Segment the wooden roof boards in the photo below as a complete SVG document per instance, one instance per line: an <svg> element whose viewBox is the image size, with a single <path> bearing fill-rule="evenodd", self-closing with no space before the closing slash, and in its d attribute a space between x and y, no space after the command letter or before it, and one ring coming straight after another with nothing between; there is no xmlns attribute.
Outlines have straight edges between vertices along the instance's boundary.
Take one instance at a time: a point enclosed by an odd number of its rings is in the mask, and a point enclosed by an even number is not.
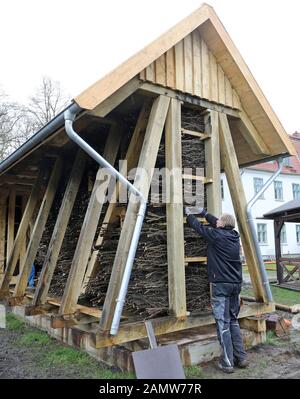
<svg viewBox="0 0 300 399"><path fill-rule="evenodd" d="M247 66L212 7L204 3L201 7L124 63L76 97L75 100L82 108L92 110L107 99L135 76L158 85L166 87L241 110L245 117L241 126L232 121L233 137L238 159L240 164L246 164L282 154L288 154L295 155L295 149L288 136Z"/></svg>

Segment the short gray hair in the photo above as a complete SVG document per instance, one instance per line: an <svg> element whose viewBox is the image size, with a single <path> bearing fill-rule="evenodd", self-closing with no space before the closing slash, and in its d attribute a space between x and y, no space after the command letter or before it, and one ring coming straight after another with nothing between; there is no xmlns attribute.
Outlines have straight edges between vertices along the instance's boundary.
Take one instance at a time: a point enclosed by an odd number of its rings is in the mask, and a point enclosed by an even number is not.
<svg viewBox="0 0 300 399"><path fill-rule="evenodd" d="M219 218L222 223L223 221L224 226L226 227L226 226L230 227L235 228L235 223L236 225L235 218L233 215L227 213L223 213Z"/></svg>

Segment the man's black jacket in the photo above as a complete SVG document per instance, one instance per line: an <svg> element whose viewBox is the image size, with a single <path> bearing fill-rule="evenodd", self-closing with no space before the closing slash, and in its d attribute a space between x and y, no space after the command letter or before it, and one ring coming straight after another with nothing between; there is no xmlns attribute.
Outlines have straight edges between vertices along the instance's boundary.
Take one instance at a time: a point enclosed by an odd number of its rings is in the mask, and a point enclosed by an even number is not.
<svg viewBox="0 0 300 399"><path fill-rule="evenodd" d="M240 237L238 232L232 228L216 228L216 217L207 213L205 217L210 224L210 226L206 226L200 223L194 215L187 216L188 224L206 240L208 244L207 249L207 262L209 281L213 283L242 283L242 267L240 257Z"/></svg>

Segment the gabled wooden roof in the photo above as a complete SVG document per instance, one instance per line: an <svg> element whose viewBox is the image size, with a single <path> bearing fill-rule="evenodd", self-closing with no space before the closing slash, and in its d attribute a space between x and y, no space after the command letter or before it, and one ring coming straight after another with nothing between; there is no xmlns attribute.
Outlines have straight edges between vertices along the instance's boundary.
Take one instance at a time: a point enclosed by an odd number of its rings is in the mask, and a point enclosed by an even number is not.
<svg viewBox="0 0 300 399"><path fill-rule="evenodd" d="M193 32L199 33L225 77L229 82L234 95L237 101L233 101L232 106L240 105L243 113L247 115L249 127L254 126L260 140L266 145L269 150L268 157L284 154L296 155L296 151L287 134L240 54L225 29L212 7L204 3L201 7L146 47L103 78L98 81L74 99L84 109L92 110L137 75L141 76L148 67ZM247 141L244 134L240 135L233 127L233 137L237 151L240 164L261 160L267 157L255 154L247 155ZM213 97L208 99L216 101Z"/></svg>

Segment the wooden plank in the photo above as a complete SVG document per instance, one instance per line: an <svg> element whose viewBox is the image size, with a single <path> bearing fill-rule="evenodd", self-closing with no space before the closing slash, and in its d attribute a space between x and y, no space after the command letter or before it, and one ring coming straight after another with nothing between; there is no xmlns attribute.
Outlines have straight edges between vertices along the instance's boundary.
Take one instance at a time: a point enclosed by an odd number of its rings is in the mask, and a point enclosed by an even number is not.
<svg viewBox="0 0 300 399"><path fill-rule="evenodd" d="M209 115L207 122L207 128L204 130L211 132L210 139L205 140L205 168L206 178L212 180L212 184L207 185L206 190L207 200L207 204L208 212L218 217L222 213L221 194L220 155L219 130L219 122L218 113L215 111L210 111L208 115Z"/></svg>
<svg viewBox="0 0 300 399"><path fill-rule="evenodd" d="M230 82L227 76L225 76L225 101L226 105L232 107L233 105L233 98L232 87Z"/></svg>
<svg viewBox="0 0 300 399"><path fill-rule="evenodd" d="M166 117L170 100L167 96L159 96L154 102L151 111L139 160L136 177L135 176L134 184L147 199L149 191L154 168L165 122ZM130 195L129 202L117 249L109 284L103 308L103 314L100 321L100 329L107 331L110 329L121 282L135 224L138 206L137 202L133 195ZM147 179L143 178L145 172L148 173Z"/></svg>
<svg viewBox="0 0 300 399"><path fill-rule="evenodd" d="M179 317L186 315L186 296L185 277L184 254L183 206L182 185L182 163L181 140L181 104L179 100L171 99L170 106L166 122L165 135L165 153L166 167L172 174L169 181L167 181L166 191L168 196L166 206L167 228L167 243L168 265L168 280L169 306L170 314Z"/></svg>
<svg viewBox="0 0 300 399"><path fill-rule="evenodd" d="M192 42L192 37L193 36L189 35L184 38L183 42L184 50L184 90L185 92L193 94L193 63Z"/></svg>
<svg viewBox="0 0 300 399"><path fill-rule="evenodd" d="M6 228L7 212L7 197L8 193L6 192L1 192L0 197L0 282L1 280L1 275L3 274L4 270L5 261L6 257L5 250Z"/></svg>
<svg viewBox="0 0 300 399"><path fill-rule="evenodd" d="M15 288L13 296L17 298L23 296L28 283L28 280L33 263L35 259L42 236L49 214L52 205L62 172L63 162L61 158L58 158L55 162L52 171L38 214L35 222L28 246L25 259L23 268L19 275L18 281Z"/></svg>
<svg viewBox="0 0 300 399"><path fill-rule="evenodd" d="M240 113L240 119L234 121L242 135L249 145L252 151L256 154L262 154L269 155L270 151L264 141L247 115L242 109Z"/></svg>
<svg viewBox="0 0 300 399"><path fill-rule="evenodd" d="M184 260L185 263L203 263L207 262L207 257L185 257Z"/></svg>
<svg viewBox="0 0 300 399"><path fill-rule="evenodd" d="M211 102L211 101L196 97L189 94L179 92L171 89L158 86L151 83L145 82L147 83L142 83L140 88L140 92L150 95L154 96L159 95L164 95L173 98L175 98L192 105L194 107L201 107L216 111L221 112L239 119L239 111L226 106Z"/></svg>
<svg viewBox="0 0 300 399"><path fill-rule="evenodd" d="M254 244L246 214L246 205L247 203L244 191L239 168L235 151L228 122L226 115L219 113L220 125L220 143L222 162L225 171L238 224L244 252L255 295L257 301L266 301L267 299L264 290L258 266L258 261Z"/></svg>
<svg viewBox="0 0 300 399"><path fill-rule="evenodd" d="M166 85L166 58L164 53L163 55L157 59L155 63L156 79L156 83L161 85L164 86Z"/></svg>
<svg viewBox="0 0 300 399"><path fill-rule="evenodd" d="M112 336L102 332L92 333L91 331L91 342L95 348L99 348L116 345L141 339L146 338L147 334L145 323L142 321L138 322L128 323L125 322L120 324L120 326L117 336ZM213 325L215 322L214 318L210 312L202 313L198 315L193 315L183 318L169 317L157 318L151 320L155 335L157 336L182 330L209 325ZM244 305L242 306L239 314L239 319L246 317L255 316L259 314L274 312L275 308L273 304L252 303L254 304Z"/></svg>
<svg viewBox="0 0 300 399"><path fill-rule="evenodd" d="M201 39L198 30L195 30L192 34L193 56L193 75L194 79L193 84L193 94L200 97L202 96L202 71L201 50Z"/></svg>
<svg viewBox="0 0 300 399"><path fill-rule="evenodd" d="M210 94L210 66L209 51L207 46L204 40L201 40L201 50L202 70L202 97L208 99L209 101L211 97Z"/></svg>
<svg viewBox="0 0 300 399"><path fill-rule="evenodd" d="M201 181L204 183L202 184L212 183L213 181L213 179L205 177L206 176L191 175L187 174L183 174L182 177L182 179L189 180L196 180Z"/></svg>
<svg viewBox="0 0 300 399"><path fill-rule="evenodd" d="M176 86L177 90L185 91L184 90L184 54L183 41L181 41L175 45L175 58L176 78Z"/></svg>
<svg viewBox="0 0 300 399"><path fill-rule="evenodd" d="M22 269L23 264L26 254L26 241L27 243L26 233L21 243L21 246L19 260L20 269ZM28 201L28 196L22 195L22 217L23 217L26 207L26 205Z"/></svg>
<svg viewBox="0 0 300 399"><path fill-rule="evenodd" d="M218 94L218 68L215 57L214 56L211 52L209 52L210 64L210 85L211 97L211 101L218 102L219 99Z"/></svg>
<svg viewBox="0 0 300 399"><path fill-rule="evenodd" d="M16 267L18 259L19 259L22 247L24 245L24 241L26 241L26 234L31 220L37 205L38 201L43 190L43 180L47 171L41 169L35 184L33 188L28 201L26 205L22 219L18 229L12 250L11 255L7 261L5 273L0 288L1 296L6 295L8 292L10 283Z"/></svg>
<svg viewBox="0 0 300 399"><path fill-rule="evenodd" d="M233 107L238 109L242 108L241 107L240 99L235 90L233 90Z"/></svg>
<svg viewBox="0 0 300 399"><path fill-rule="evenodd" d="M166 52L166 85L171 88L175 89L176 87L175 65L175 57L174 48L172 48Z"/></svg>
<svg viewBox="0 0 300 399"><path fill-rule="evenodd" d="M134 78L120 88L117 92L114 93L108 98L99 105L93 110L88 112L89 114L94 115L98 117L104 117L119 105L131 95L138 89L141 83L138 78Z"/></svg>
<svg viewBox="0 0 300 399"><path fill-rule="evenodd" d="M220 65L218 65L218 98L219 96L218 102L222 104L226 104L225 87L225 78L224 73Z"/></svg>
<svg viewBox="0 0 300 399"><path fill-rule="evenodd" d="M120 171L121 175L127 176L128 171L129 171L137 166L138 159L141 149L147 124L151 108L151 104L148 98L144 103L138 118L125 158L127 162L127 169L125 164L121 166ZM84 280L82 288L82 293L84 293L88 283L89 279L95 275L97 271L96 268L96 262L99 252L99 250L93 251L89 261ZM111 221L114 215L116 207L116 203L112 201L109 205L103 221L103 227L105 228ZM96 241L96 245L99 246L103 243L103 236L100 231L100 233ZM116 185L115 191L112 197L117 199L119 194L118 185Z"/></svg>
<svg viewBox="0 0 300 399"><path fill-rule="evenodd" d="M80 149L79 149L76 156L71 172L70 176L64 195L50 241L49 243L47 252L39 278L38 283L32 303L35 306L40 305L45 303L48 293L61 248L76 197L78 192L79 187L84 171L85 171L86 159L85 153Z"/></svg>
<svg viewBox="0 0 300 399"><path fill-rule="evenodd" d="M97 175L86 212L73 258L70 270L64 292L60 309L58 314L66 314L75 312L77 302L80 295L83 281L96 232L105 198L112 175L108 174L105 168L100 167L98 171ZM103 156L110 164L114 165L119 148L122 136L120 128L117 124L111 128L106 142Z"/></svg>
<svg viewBox="0 0 300 399"><path fill-rule="evenodd" d="M153 82L155 82L155 63L151 63L148 67L147 65L146 72L146 80Z"/></svg>
<svg viewBox="0 0 300 399"><path fill-rule="evenodd" d="M210 138L210 134L209 134L202 132L197 132L186 129L181 129L182 134L185 134L190 135L196 137L198 137L203 140L204 139Z"/></svg>
<svg viewBox="0 0 300 399"><path fill-rule="evenodd" d="M16 197L16 193L15 189L11 189L9 194L8 205L7 227L7 232L6 253L6 257L7 261L10 258L12 249L13 249L14 240L15 228L15 211Z"/></svg>

